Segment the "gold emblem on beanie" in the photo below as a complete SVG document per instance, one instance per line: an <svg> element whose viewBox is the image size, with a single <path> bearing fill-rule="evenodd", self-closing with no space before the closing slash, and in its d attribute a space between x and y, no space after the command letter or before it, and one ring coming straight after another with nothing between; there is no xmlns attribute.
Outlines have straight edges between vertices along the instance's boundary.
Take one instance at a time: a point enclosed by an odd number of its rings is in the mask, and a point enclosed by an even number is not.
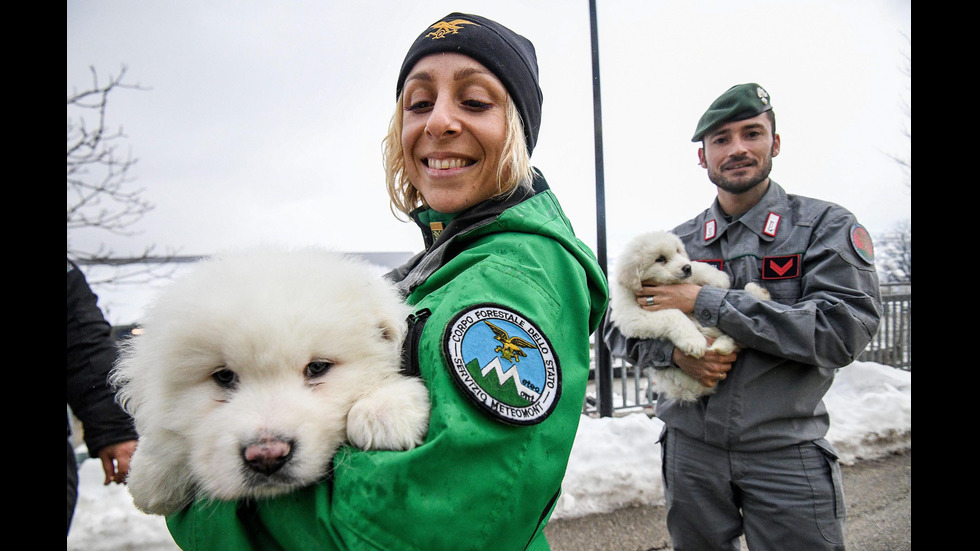
<svg viewBox="0 0 980 551"><path fill-rule="evenodd" d="M757 87L757 94L761 101L764 105L768 104L769 99L769 95L768 94L763 88L759 87Z"/></svg>
<svg viewBox="0 0 980 551"><path fill-rule="evenodd" d="M441 21L429 27L437 30L427 34L426 37L432 37L434 40L443 38L449 34L458 34L458 31L462 29L462 25L475 25L475 23L462 19L458 19L451 21Z"/></svg>

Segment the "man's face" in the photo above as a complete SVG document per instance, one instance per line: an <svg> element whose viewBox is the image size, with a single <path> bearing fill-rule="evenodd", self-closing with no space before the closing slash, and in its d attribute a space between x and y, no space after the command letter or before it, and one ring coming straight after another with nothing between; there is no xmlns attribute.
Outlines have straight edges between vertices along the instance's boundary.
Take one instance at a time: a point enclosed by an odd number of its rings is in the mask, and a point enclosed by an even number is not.
<svg viewBox="0 0 980 551"><path fill-rule="evenodd" d="M780 136L773 134L771 123L767 115L764 113L750 119L727 123L705 135L702 148L698 150L700 165L708 171L709 180L721 189L734 194L741 194L768 180L773 158L778 155L780 147Z"/></svg>

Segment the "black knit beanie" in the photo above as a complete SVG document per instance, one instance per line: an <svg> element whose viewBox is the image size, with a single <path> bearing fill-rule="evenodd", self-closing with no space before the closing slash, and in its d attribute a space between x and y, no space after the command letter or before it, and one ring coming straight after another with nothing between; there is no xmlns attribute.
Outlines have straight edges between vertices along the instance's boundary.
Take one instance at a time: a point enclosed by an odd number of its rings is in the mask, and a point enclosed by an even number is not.
<svg viewBox="0 0 980 551"><path fill-rule="evenodd" d="M472 58L484 65L504 84L522 119L529 154L534 148L539 131L543 98L538 82L538 70L534 46L530 41L498 23L480 16L455 12L446 16L423 31L410 48L403 62L397 81L396 98L400 95L406 78L413 67L420 59L430 54L448 52L460 53Z"/></svg>

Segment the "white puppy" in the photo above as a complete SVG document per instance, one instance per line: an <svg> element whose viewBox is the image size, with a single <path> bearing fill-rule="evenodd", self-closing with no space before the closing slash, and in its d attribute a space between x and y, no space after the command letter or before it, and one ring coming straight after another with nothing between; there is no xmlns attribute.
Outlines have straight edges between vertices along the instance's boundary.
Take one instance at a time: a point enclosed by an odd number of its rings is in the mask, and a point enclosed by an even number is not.
<svg viewBox="0 0 980 551"><path fill-rule="evenodd" d="M394 289L366 264L314 249L294 251L262 249L206 260L162 293L148 311L140 334L127 342L113 375L121 403L133 415L140 437L127 482L136 506L147 513L165 515L180 509L199 496L227 500L273 496L314 482L329 474L332 455L346 440L363 449L409 449L421 443L427 430L429 406L427 389L420 379L400 374L400 354L410 310Z"/></svg>
<svg viewBox="0 0 980 551"><path fill-rule="evenodd" d="M610 288L610 319L626 337L667 339L687 355L700 358L710 349L725 355L737 351L738 346L733 339L713 327L702 327L694 317L675 309L652 312L644 310L637 301L636 295L641 289L643 281L650 281L659 285L686 283L723 288L729 288L731 284L728 275L709 264L690 260L680 239L669 232L652 232L638 236L629 242L617 261L617 269ZM705 387L677 367L651 370L659 393L680 401L694 401L702 396L713 392L714 388ZM764 300L769 300L768 291L751 282L745 289ZM706 337L715 338L713 343L709 348Z"/></svg>

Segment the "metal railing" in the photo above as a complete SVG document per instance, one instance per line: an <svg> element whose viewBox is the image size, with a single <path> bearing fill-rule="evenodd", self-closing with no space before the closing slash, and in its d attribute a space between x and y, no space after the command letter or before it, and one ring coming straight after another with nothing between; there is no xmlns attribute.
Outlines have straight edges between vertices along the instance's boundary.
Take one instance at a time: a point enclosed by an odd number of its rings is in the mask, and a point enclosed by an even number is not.
<svg viewBox="0 0 980 551"><path fill-rule="evenodd" d="M883 284L881 288L883 313L878 332L866 350L859 356L859 360L879 363L907 371L911 371L911 283L905 284ZM656 395L648 369L641 369L620 358L612 358L612 410L614 415L642 412L652 415L656 404ZM583 412L590 415L598 415L601 410L599 402L600 396L594 380L590 380Z"/></svg>
<svg viewBox="0 0 980 551"><path fill-rule="evenodd" d="M883 313L877 334L867 349L858 359L865 361L871 361L909 371L911 370L911 283L907 284L887 284L881 286Z"/></svg>

